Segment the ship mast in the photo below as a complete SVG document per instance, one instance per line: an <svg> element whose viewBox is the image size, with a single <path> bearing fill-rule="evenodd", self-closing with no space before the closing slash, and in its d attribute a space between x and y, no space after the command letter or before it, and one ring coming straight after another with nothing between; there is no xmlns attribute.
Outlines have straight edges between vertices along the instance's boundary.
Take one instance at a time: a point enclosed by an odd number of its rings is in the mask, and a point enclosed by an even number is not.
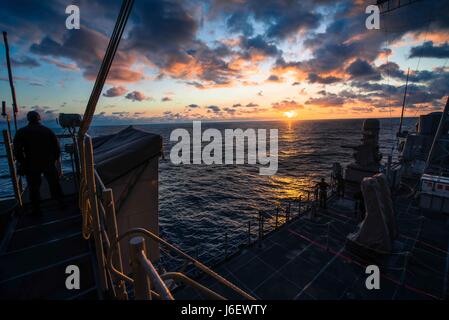
<svg viewBox="0 0 449 320"><path fill-rule="evenodd" d="M13 76L12 71L10 56L10 53L8 41L7 32L3 31L3 36L5 48L6 62L7 64L8 76L10 87L12 99L13 115L15 131L17 132L17 120L18 106L17 102L15 89Z"/></svg>

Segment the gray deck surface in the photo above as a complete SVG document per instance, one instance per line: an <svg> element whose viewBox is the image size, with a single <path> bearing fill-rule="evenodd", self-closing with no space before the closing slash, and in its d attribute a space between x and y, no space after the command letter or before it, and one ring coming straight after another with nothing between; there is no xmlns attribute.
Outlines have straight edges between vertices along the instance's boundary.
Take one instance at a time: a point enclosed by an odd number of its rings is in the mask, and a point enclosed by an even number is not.
<svg viewBox="0 0 449 320"><path fill-rule="evenodd" d="M423 212L409 205L410 201L404 199L395 201L396 216L400 234L399 238L394 242L394 254L373 259L366 256L362 258L346 246L346 236L356 230L358 222L354 212L354 203L346 199L331 199L327 210L321 209L312 221L305 215L298 217L270 234L261 242L261 246L254 244L218 266L214 270L258 299L423 299L447 299L448 277L447 278L449 231L448 217L438 213L434 214ZM368 290L365 285L366 276L365 267L371 264L378 265L381 273L380 290ZM239 299L239 296L207 276L199 277L200 282L229 299ZM177 299L202 299L201 294L190 288L183 288L175 293ZM329 238L327 240L327 225L330 221ZM406 256L410 257L405 268Z"/></svg>
<svg viewBox="0 0 449 320"><path fill-rule="evenodd" d="M42 191L43 200L42 207L43 216L39 217L31 217L26 209L10 222L11 235L6 241L3 252L0 252L0 299L98 299L96 284L92 266L92 255L88 242L84 240L81 234L82 219L78 206L73 181L64 179L61 184L64 189L66 208L62 210L55 201L48 200L48 189L44 181ZM82 273L81 280L81 291L67 290L65 286L66 275L65 270L68 265L77 265Z"/></svg>

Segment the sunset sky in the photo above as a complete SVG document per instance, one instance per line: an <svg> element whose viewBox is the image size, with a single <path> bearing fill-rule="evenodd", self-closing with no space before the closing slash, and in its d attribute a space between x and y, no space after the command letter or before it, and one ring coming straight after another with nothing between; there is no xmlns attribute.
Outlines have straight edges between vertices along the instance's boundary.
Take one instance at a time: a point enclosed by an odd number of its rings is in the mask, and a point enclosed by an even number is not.
<svg viewBox="0 0 449 320"><path fill-rule="evenodd" d="M449 0L437 1L425 0L381 16L381 30L366 30L366 6L376 1L281 0L135 0L135 4L107 83L97 108L95 123L183 121L193 119L215 120L304 119L383 117L399 116L402 103L407 69L411 69L406 115L410 116L442 109L449 90ZM0 0L0 30L8 32L21 117L30 109L40 110L47 120L56 118L58 113L83 113L122 1L112 0L56 0L50 1L22 0ZM0 99L11 105L3 45L0 45ZM81 30L67 30L65 8L71 4L79 5L81 13Z"/></svg>

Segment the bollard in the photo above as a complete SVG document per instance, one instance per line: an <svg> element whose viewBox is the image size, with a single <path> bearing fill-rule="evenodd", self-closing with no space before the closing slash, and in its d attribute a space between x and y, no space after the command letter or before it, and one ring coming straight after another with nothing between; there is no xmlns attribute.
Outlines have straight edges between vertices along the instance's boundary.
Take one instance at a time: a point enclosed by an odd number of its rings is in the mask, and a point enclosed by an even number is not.
<svg viewBox="0 0 449 320"><path fill-rule="evenodd" d="M142 251L145 252L145 241L143 237L133 237L129 242L130 254L132 271L134 282L134 289L135 299L140 300L151 300L150 285L148 277L144 269L141 265L138 258Z"/></svg>

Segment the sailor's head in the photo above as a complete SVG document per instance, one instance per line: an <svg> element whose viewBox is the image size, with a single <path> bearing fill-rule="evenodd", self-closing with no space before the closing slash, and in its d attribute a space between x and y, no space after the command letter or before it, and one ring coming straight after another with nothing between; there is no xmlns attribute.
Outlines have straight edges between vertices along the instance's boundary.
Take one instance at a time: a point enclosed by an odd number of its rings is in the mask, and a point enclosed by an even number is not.
<svg viewBox="0 0 449 320"><path fill-rule="evenodd" d="M30 124L34 124L39 123L41 119L40 114L36 111L31 111L27 113L27 119Z"/></svg>

